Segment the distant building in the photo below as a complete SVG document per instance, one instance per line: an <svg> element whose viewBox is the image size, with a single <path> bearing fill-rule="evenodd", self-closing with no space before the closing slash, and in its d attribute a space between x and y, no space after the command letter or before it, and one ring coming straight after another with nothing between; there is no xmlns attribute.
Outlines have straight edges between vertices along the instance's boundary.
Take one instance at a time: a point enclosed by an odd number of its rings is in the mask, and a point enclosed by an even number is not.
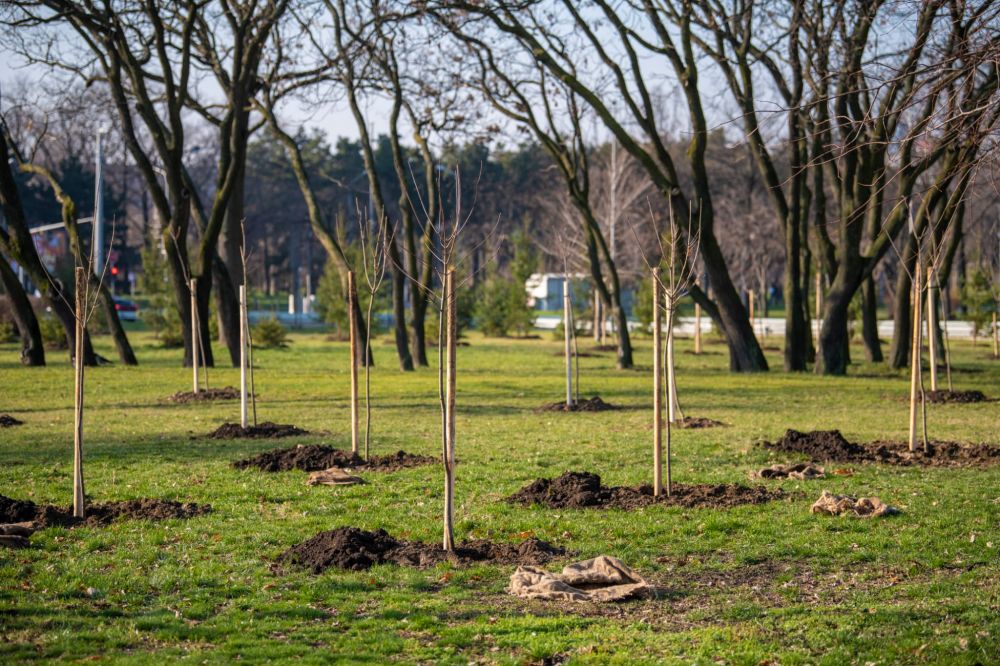
<svg viewBox="0 0 1000 666"><path fill-rule="evenodd" d="M536 310L545 311L561 311L563 288L566 276L562 273L534 273L526 280L525 287L528 298L528 304ZM582 273L575 273L570 275L571 287L574 309L588 309L591 305L593 288L590 276ZM633 300L633 291L625 289L622 293L622 303L626 313L630 313Z"/></svg>

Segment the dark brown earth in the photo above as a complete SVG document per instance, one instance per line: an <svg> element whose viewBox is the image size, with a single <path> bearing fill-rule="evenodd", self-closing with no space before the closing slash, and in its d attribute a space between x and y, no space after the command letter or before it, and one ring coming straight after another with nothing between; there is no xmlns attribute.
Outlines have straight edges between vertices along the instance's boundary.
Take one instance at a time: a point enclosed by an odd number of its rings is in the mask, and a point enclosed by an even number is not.
<svg viewBox="0 0 1000 666"><path fill-rule="evenodd" d="M244 429L237 423L228 423L224 424L208 435L210 439L275 439L293 436L305 435L309 432L291 425L264 422Z"/></svg>
<svg viewBox="0 0 1000 666"><path fill-rule="evenodd" d="M0 414L0 427L4 428L16 426L23 425L23 422L19 420L8 414Z"/></svg>
<svg viewBox="0 0 1000 666"><path fill-rule="evenodd" d="M547 412L547 411L564 412L596 412L616 410L618 407L604 401L598 396L588 399L582 399L578 401L571 407L567 407L565 401L550 403L542 406L538 411Z"/></svg>
<svg viewBox="0 0 1000 666"><path fill-rule="evenodd" d="M926 391L925 394L927 402L933 404L958 403L973 403L984 402L988 400L984 393L978 390L958 391L939 390L937 391Z"/></svg>
<svg viewBox="0 0 1000 666"><path fill-rule="evenodd" d="M208 513L212 510L212 506L149 498L103 503L93 503L86 506L86 518L81 520L73 516L72 506L39 505L27 500L16 500L0 495L0 523L34 522L38 528L58 526L63 527L85 526L90 527L105 526L119 520L162 520L176 518L186 519Z"/></svg>
<svg viewBox="0 0 1000 666"><path fill-rule="evenodd" d="M617 352L618 348L617 345L609 344L602 345L594 345L591 349L596 352Z"/></svg>
<svg viewBox="0 0 1000 666"><path fill-rule="evenodd" d="M765 448L786 452L803 454L818 462L828 461L864 463L876 463L905 466L914 465L952 467L964 467L983 466L1000 462L1000 446L987 444L976 445L953 442L930 441L927 454L919 446L916 452L910 452L905 442L875 442L860 444L848 442L838 430L802 432L789 429L782 438L775 442L763 442Z"/></svg>
<svg viewBox="0 0 1000 666"><path fill-rule="evenodd" d="M220 400L235 400L240 398L240 393L236 388L230 387L206 389L201 390L196 394L190 391L178 392L168 398L168 401L180 404L185 404L195 402L204 402Z"/></svg>
<svg viewBox="0 0 1000 666"><path fill-rule="evenodd" d="M628 510L655 505L716 508L728 508L748 504L758 504L786 497L785 493L779 489L772 490L762 485L746 486L735 484L672 484L671 496L654 497L651 484L634 487L610 487L602 485L599 475L587 472L567 472L555 479L537 479L507 498L508 502L528 506L536 504L550 508L615 508Z"/></svg>
<svg viewBox="0 0 1000 666"><path fill-rule="evenodd" d="M458 545L454 553L446 553L440 545L396 539L381 529L373 532L351 527L342 527L330 531L322 532L286 551L277 558L276 565L280 572L284 566L301 567L319 573L330 567L353 570L365 570L376 564L392 563L412 567L427 567L446 561L461 565L476 563L515 564L539 565L566 553L563 549L534 538L527 539L518 544L492 542L485 540L465 541Z"/></svg>
<svg viewBox="0 0 1000 666"><path fill-rule="evenodd" d="M682 429L697 429L719 427L725 426L725 424L719 421L704 417L686 417L673 424Z"/></svg>
<svg viewBox="0 0 1000 666"><path fill-rule="evenodd" d="M570 354L579 358L592 358L596 356L596 354L590 352L584 351L580 351L576 353L572 353ZM562 357L566 356L564 351L555 351L552 355L555 356Z"/></svg>
<svg viewBox="0 0 1000 666"><path fill-rule="evenodd" d="M321 445L301 445L299 446L265 452L251 458L233 462L232 466L237 469L253 468L268 472L296 470L309 471L317 471L335 467L387 472L436 463L436 458L401 451L391 454L370 457L368 461L348 451Z"/></svg>

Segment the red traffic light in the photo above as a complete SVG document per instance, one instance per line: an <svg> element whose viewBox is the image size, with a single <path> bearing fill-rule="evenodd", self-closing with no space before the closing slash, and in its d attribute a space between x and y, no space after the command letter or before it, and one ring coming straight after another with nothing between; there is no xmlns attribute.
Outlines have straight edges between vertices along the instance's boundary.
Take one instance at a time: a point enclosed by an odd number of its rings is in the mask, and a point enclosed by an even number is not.
<svg viewBox="0 0 1000 666"><path fill-rule="evenodd" d="M110 271L112 276L117 276L119 272L119 270L117 266L112 266Z"/></svg>

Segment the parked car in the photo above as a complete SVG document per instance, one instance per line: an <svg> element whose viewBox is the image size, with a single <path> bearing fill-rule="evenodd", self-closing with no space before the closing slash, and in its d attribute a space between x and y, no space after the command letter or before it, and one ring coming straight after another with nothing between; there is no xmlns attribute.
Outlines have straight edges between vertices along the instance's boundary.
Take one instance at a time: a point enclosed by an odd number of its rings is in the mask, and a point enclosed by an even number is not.
<svg viewBox="0 0 1000 666"><path fill-rule="evenodd" d="M116 310L120 320L133 322L138 320L139 308L137 304L131 301L119 298L115 298L114 301Z"/></svg>

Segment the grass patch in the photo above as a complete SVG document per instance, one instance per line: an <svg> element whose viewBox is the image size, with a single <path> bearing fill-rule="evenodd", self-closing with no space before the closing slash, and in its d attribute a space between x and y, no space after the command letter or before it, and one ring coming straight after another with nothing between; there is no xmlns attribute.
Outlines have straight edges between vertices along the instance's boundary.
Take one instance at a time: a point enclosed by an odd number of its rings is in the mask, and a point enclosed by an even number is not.
<svg viewBox="0 0 1000 666"><path fill-rule="evenodd" d="M854 475L811 481L770 481L791 499L725 510L651 507L625 512L511 506L501 501L529 481L570 470L598 472L607 485L634 485L651 480L649 343L639 340L637 370L617 371L613 352L580 359L582 395L599 395L622 410L593 413L537 413L536 408L563 395L560 343L547 340L486 340L475 335L459 350L456 538L517 542L528 534L588 556L614 554L662 587L660 598L605 608L524 603L502 593L512 567L439 565L422 571L382 564L366 572L273 573L270 564L281 552L319 532L342 526L387 530L397 538L438 542L443 490L442 471L435 465L367 475L366 486L306 487L306 473L233 470L230 462L296 443L349 447L347 347L316 334L293 334L290 348L255 351L259 420L295 424L311 434L279 441L211 440L204 435L238 416L238 402L172 404L166 397L190 387L190 372L179 367L180 350L161 350L147 333L132 334L141 366L87 369L86 488L94 502L149 497L212 504L213 513L186 520L116 523L104 528L49 529L35 534L27 551L0 550L0 662L98 657L110 662L244 659L360 662L523 663L555 656L573 663L758 662L766 659L782 663L905 662L987 663L1000 654L1000 468L948 469L854 465ZM844 379L777 373L730 375L725 354L678 354L680 396L686 414L717 419L729 427L674 432L674 479L686 483L747 483L748 470L795 459L754 445L794 429L840 429L852 442L903 438L907 424L906 374L860 364ZM52 353L47 368L21 368L15 345L0 345L0 410L25 422L0 432L0 494L41 504L71 502L72 371L62 354ZM435 369L399 374L392 347L377 343L372 381L374 404L372 453L440 454ZM929 425L933 438L997 444L998 402L930 406ZM904 514L882 522L810 516L808 506L822 491L875 496L904 509ZM986 359L987 348L957 341L954 352L956 388L1000 397L1000 364ZM212 386L238 386L236 369L210 369ZM114 358L108 339L98 338L98 352ZM772 367L780 367L780 352L768 352Z"/></svg>

